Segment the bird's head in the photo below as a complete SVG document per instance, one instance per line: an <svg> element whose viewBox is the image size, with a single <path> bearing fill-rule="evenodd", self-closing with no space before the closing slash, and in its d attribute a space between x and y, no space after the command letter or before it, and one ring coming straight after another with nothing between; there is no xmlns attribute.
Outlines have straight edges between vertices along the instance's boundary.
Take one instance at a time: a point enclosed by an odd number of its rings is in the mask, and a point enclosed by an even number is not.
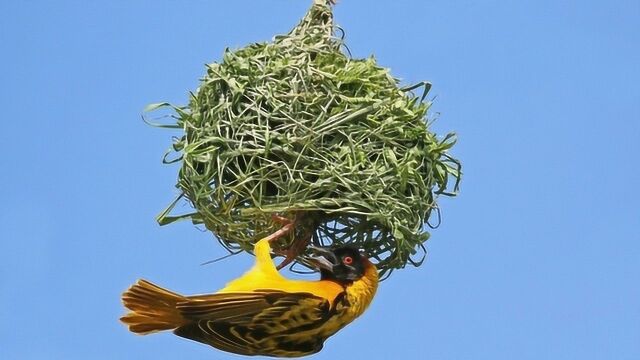
<svg viewBox="0 0 640 360"><path fill-rule="evenodd" d="M364 274L367 267L371 264L365 255L361 254L358 249L351 247L345 246L333 248L312 246L311 249L313 256L308 258L310 264L320 270L322 280L334 280L338 282L345 283L352 282L360 279Z"/></svg>

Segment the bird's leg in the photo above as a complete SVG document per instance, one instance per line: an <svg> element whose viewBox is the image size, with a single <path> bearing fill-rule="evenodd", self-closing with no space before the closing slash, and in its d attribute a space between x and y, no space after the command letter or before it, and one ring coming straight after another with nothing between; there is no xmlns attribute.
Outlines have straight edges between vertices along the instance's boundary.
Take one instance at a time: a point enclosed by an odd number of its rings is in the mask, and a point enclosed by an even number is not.
<svg viewBox="0 0 640 360"><path fill-rule="evenodd" d="M286 258L277 266L278 271L292 263L300 254L304 253L312 238L317 226L318 216L315 214L311 215L307 212L297 212L293 221L295 225L294 230L294 238L287 250L279 254Z"/></svg>
<svg viewBox="0 0 640 360"><path fill-rule="evenodd" d="M286 258L277 266L278 271L292 263L297 257L299 255L304 252L310 241L313 233L313 231L298 228L300 223L305 224L309 221L300 221L301 216L298 213L292 221L291 219L273 214L272 216L272 220L281 224L283 224L282 228L265 238L271 243L290 233L293 229L294 233L294 239L288 249L284 250L273 250L277 254Z"/></svg>
<svg viewBox="0 0 640 360"><path fill-rule="evenodd" d="M281 229L280 229L265 238L271 243L286 235L295 227L295 222L285 217L279 216L273 213L272 220L279 223L283 225Z"/></svg>
<svg viewBox="0 0 640 360"><path fill-rule="evenodd" d="M277 240L283 236L289 233L294 226L294 225L295 224L292 223L285 225L280 229L265 238L265 239L271 243L272 242Z"/></svg>
<svg viewBox="0 0 640 360"><path fill-rule="evenodd" d="M277 267L278 270L282 269L293 262L299 254L303 253L310 241L311 236L303 236L301 237L296 237L291 245L284 253L285 258Z"/></svg>
<svg viewBox="0 0 640 360"><path fill-rule="evenodd" d="M290 219L276 214L272 214L271 216L272 220L283 225L287 225L292 223L292 219L291 221Z"/></svg>

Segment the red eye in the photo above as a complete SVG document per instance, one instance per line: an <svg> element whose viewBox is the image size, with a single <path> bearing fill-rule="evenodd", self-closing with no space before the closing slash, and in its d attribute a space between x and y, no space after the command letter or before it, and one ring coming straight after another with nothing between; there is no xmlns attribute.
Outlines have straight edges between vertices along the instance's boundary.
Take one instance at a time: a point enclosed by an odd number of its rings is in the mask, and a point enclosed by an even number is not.
<svg viewBox="0 0 640 360"><path fill-rule="evenodd" d="M353 258L349 256L347 256L343 258L343 263L347 265L349 265L353 263Z"/></svg>

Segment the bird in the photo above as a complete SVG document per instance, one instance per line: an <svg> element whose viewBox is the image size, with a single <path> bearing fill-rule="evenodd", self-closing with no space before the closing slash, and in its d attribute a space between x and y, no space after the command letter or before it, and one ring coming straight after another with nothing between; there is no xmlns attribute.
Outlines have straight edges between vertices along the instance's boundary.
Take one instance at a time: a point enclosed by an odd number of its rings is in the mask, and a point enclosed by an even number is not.
<svg viewBox="0 0 640 360"><path fill-rule="evenodd" d="M254 245L255 263L251 269L213 294L184 296L141 279L122 294L122 302L129 312L120 319L131 332L144 335L160 331L172 330L175 335L209 345L220 350L241 355L259 355L275 357L299 357L313 354L322 350L325 340L363 314L373 299L378 287L378 272L374 264L356 248L347 246L335 247L310 247L314 256L307 257L306 261L320 272L320 279L311 281L285 278L277 269L272 259L269 239L265 238Z"/></svg>

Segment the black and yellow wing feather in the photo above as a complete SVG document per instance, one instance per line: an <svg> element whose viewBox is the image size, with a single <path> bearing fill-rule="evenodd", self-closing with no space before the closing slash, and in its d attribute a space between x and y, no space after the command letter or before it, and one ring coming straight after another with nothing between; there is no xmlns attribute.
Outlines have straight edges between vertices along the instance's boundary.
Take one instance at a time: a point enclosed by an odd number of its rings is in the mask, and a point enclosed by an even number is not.
<svg viewBox="0 0 640 360"><path fill-rule="evenodd" d="M296 357L319 352L326 337L319 331L332 316L332 307L328 300L306 293L291 293L270 290L258 291L251 293L229 293L187 297L185 301L177 303L177 309L189 323L178 328L174 331L176 335L211 345L218 349L238 354Z"/></svg>

